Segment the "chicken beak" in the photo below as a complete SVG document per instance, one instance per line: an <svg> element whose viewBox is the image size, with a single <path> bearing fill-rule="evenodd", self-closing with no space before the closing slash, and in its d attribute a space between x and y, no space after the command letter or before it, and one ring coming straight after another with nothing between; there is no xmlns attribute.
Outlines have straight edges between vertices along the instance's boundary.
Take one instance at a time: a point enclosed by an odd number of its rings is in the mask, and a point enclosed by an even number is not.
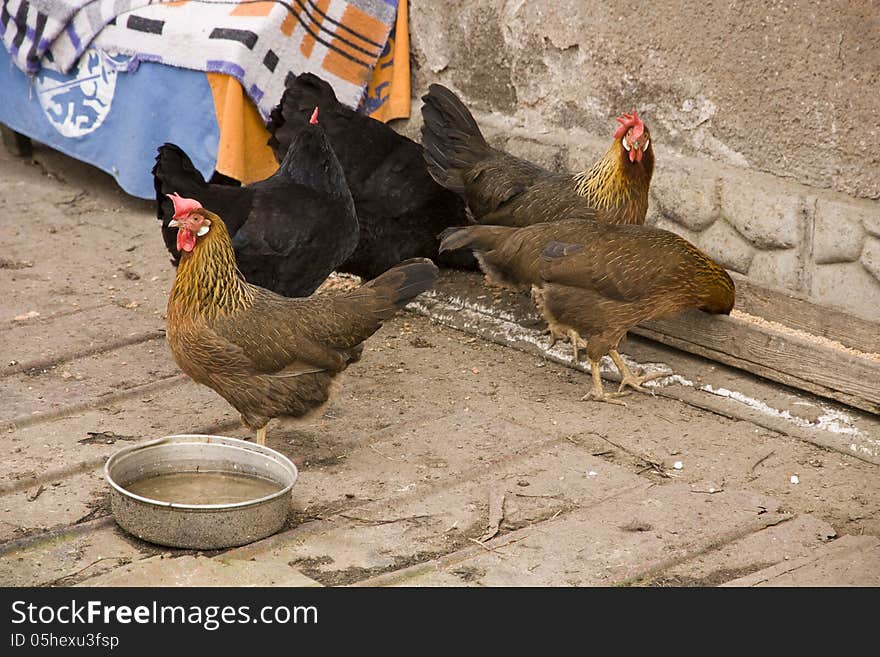
<svg viewBox="0 0 880 657"><path fill-rule="evenodd" d="M171 219L168 224L168 227L173 228L180 228L182 224L176 219Z"/></svg>
<svg viewBox="0 0 880 657"><path fill-rule="evenodd" d="M639 138L629 143L624 142L624 147L629 146L628 150L628 159L632 162L641 162L644 151L644 143Z"/></svg>

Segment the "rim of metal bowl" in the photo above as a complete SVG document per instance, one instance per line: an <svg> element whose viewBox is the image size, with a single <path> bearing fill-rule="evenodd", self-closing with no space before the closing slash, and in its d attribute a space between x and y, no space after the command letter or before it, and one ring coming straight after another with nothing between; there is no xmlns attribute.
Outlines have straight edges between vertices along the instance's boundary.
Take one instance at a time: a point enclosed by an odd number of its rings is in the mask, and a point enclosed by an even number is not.
<svg viewBox="0 0 880 657"><path fill-rule="evenodd" d="M257 505L279 498L290 493L298 478L298 467L288 458L279 452L263 445L231 437L208 434L174 434L128 446L112 454L105 463L104 468L105 479L111 487L124 496L150 506L198 511L234 510ZM275 460L292 472L293 480L290 484L280 490L265 496L242 502L223 504L188 504L163 501L137 495L117 483L110 475L110 469L116 461L133 452L170 442L185 438L206 439L220 439L224 445L237 449L254 452ZM207 444L211 444L210 440L195 440ZM231 444L225 441L235 441Z"/></svg>

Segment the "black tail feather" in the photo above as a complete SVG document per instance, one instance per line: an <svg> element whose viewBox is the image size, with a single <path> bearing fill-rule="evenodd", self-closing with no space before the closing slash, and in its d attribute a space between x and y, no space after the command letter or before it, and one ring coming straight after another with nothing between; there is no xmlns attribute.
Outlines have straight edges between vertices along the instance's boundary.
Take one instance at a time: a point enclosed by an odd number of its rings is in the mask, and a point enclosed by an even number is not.
<svg viewBox="0 0 880 657"><path fill-rule="evenodd" d="M339 104L332 87L326 81L311 73L306 72L296 76L288 74L285 83L285 90L279 103L272 110L267 127L270 137L267 143L275 154L277 160L281 162L286 154L284 147L292 141L293 136L292 131L298 127L295 117L302 117L302 123L307 123L315 107L319 108L318 122L320 126L322 113Z"/></svg>
<svg viewBox="0 0 880 657"><path fill-rule="evenodd" d="M176 266L179 260L179 254L176 244L176 231L166 227L174 214L173 205L166 195L172 193L179 193L184 196L193 195L193 190L206 186L204 178L184 151L174 143L165 143L157 149L156 161L152 171L156 196L156 215L158 220L162 222L162 230L163 240L172 257L172 263Z"/></svg>
<svg viewBox="0 0 880 657"><path fill-rule="evenodd" d="M154 177L154 186L158 199L160 195L174 192L177 181L184 180L190 187L199 185L204 186L206 183L202 175L194 165L191 160L183 150L174 143L165 143L157 149L156 163L151 171Z"/></svg>
<svg viewBox="0 0 880 657"><path fill-rule="evenodd" d="M453 92L442 85L432 84L429 88L429 93L422 97L423 102L422 111L424 122L422 130L422 143L425 149L425 160L432 177L443 186L458 193L464 193L464 183L460 171L468 168L485 157L491 150L469 110Z"/></svg>

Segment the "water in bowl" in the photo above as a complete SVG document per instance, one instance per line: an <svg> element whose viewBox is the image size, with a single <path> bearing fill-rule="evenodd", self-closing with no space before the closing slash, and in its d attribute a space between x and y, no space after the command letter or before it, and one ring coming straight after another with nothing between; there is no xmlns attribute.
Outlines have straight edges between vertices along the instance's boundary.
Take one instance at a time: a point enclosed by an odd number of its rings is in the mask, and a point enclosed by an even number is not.
<svg viewBox="0 0 880 657"><path fill-rule="evenodd" d="M127 490L139 496L160 501L181 504L233 504L261 498L279 491L283 487L275 482L257 477L235 473L223 472L180 472L149 476L135 481L125 486Z"/></svg>

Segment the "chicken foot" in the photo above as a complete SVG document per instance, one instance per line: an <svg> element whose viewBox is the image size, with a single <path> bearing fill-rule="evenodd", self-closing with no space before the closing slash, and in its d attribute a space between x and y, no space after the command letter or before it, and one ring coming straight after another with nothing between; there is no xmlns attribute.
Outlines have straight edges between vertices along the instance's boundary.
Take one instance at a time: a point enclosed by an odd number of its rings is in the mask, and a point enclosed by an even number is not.
<svg viewBox="0 0 880 657"><path fill-rule="evenodd" d="M602 383L599 367L599 361L590 359L592 382L592 389L585 395L581 399L581 401L599 401L619 405L626 407L626 403L614 398L628 393L619 392L615 393L606 393Z"/></svg>
<svg viewBox="0 0 880 657"><path fill-rule="evenodd" d="M611 349L609 354L619 371L621 376L621 381L617 392L621 394L625 386L639 392L654 395L653 391L642 387L642 384L648 381L669 376L668 372L657 372L648 374L634 375L629 369L619 353L616 349Z"/></svg>
<svg viewBox="0 0 880 657"><path fill-rule="evenodd" d="M570 341L572 345L572 354L574 362L579 362L582 360L580 354L580 349L586 349L587 344L576 330L562 327L551 323L543 333L550 336L547 348L549 351L559 340L566 341Z"/></svg>

